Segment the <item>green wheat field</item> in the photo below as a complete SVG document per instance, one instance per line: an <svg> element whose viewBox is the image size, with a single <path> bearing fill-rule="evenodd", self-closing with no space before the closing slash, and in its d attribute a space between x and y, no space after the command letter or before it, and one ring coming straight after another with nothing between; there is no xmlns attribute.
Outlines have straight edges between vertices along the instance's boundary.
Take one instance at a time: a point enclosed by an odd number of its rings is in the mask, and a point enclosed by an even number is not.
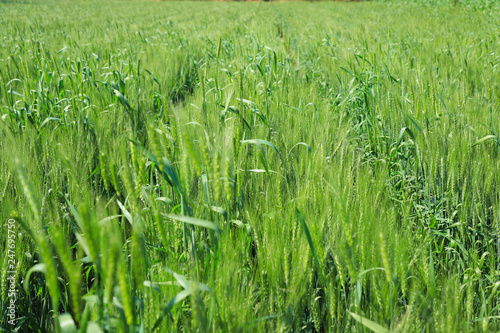
<svg viewBox="0 0 500 333"><path fill-rule="evenodd" d="M500 7L495 0L439 0L291 3L76 1L9 1L0 1L0 202L1 332L377 332L500 332Z"/></svg>

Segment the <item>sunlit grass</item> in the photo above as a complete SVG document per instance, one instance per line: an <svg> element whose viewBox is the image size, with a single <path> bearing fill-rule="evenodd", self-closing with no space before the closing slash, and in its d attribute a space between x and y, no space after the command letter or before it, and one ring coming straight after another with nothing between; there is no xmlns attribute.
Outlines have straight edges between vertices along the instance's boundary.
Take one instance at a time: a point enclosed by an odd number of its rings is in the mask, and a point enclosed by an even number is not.
<svg viewBox="0 0 500 333"><path fill-rule="evenodd" d="M125 332L160 331L241 332L245 331L364 332L488 332L500 330L500 159L500 54L500 12L477 1L465 4L421 3L245 3L89 2L10 2L0 3L0 216L3 225L12 217L17 223L16 263L18 331L24 332ZM1 328L15 330L7 322L7 227L1 229L2 301Z"/></svg>

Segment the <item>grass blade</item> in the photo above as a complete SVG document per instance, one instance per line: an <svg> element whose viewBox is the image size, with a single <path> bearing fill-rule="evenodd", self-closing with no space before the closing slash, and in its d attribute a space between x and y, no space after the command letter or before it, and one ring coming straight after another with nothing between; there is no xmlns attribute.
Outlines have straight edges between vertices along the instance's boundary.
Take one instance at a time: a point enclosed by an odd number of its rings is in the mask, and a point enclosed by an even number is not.
<svg viewBox="0 0 500 333"><path fill-rule="evenodd" d="M377 323L374 322L366 318L356 314L349 311L348 311L351 316L357 321L366 327L374 332L379 333L389 333L390 331L385 328Z"/></svg>
<svg viewBox="0 0 500 333"><path fill-rule="evenodd" d="M220 233L220 229L217 225L212 222L192 217L186 216L177 215L173 214L169 214L161 213L162 216L178 221L189 224L202 227L216 231L218 233Z"/></svg>

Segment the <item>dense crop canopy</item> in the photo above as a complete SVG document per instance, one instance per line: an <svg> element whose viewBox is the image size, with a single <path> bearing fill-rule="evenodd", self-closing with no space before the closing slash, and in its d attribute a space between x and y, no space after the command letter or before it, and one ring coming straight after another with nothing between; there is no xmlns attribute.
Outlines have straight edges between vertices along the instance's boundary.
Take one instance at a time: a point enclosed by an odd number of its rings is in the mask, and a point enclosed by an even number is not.
<svg viewBox="0 0 500 333"><path fill-rule="evenodd" d="M1 328L23 332L196 332L468 332L500 331L500 13L493 5L471 7L458 0L454 6L442 2L290 3L201 3L74 1L63 2L0 1L0 206ZM14 322L9 318L12 290L16 290Z"/></svg>

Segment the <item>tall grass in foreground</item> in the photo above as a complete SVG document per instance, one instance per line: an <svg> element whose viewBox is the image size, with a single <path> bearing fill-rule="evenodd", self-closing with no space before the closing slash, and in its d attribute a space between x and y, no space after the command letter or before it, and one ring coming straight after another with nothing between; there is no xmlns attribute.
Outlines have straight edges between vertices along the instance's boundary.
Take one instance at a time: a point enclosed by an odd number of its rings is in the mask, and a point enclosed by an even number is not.
<svg viewBox="0 0 500 333"><path fill-rule="evenodd" d="M340 332L487 332L500 330L500 247L499 42L500 17L496 11L468 12L459 8L404 6L392 4L288 4L284 5L171 3L66 3L0 4L5 19L0 22L0 132L0 217L3 224L13 217L19 227L16 247L17 317L15 329L6 323L7 228L1 228L2 253L1 328L23 332L102 332L185 331L216 332L269 331Z"/></svg>

